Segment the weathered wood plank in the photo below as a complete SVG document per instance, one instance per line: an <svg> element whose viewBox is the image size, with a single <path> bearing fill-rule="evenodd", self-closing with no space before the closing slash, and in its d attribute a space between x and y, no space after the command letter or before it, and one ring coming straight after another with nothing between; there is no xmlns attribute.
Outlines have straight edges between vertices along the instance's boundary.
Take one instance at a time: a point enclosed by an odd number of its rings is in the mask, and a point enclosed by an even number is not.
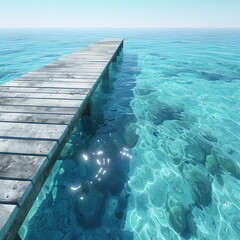
<svg viewBox="0 0 240 240"><path fill-rule="evenodd" d="M31 77L38 78L50 76L60 77L64 76L63 77L67 79L71 78L86 79L90 79L92 78L96 80L97 78L98 80L100 70L93 71L89 71L92 69L86 69L87 72L79 71L80 70L70 72L66 70L62 71L53 70L49 68L43 71L39 71L31 72L21 76L20 78L25 77ZM19 79L18 77L16 80Z"/></svg>
<svg viewBox="0 0 240 240"><path fill-rule="evenodd" d="M80 74L84 76L87 75L91 74L93 75L97 75L103 71L104 67L98 68L94 67L90 68L91 67L80 68L76 68L76 67L74 68L58 68L60 69L54 68L46 68L35 70L34 72L30 72L29 75L49 74L53 73L56 74Z"/></svg>
<svg viewBox="0 0 240 240"><path fill-rule="evenodd" d="M93 55L88 55L84 54L86 55L70 55L63 58L58 61L61 62L65 62L71 60L69 59L73 59L81 61L98 62L108 62L109 64L110 60L108 56L103 57L105 56L99 56L97 57Z"/></svg>
<svg viewBox="0 0 240 240"><path fill-rule="evenodd" d="M25 80L27 79L28 80L30 79L35 81L44 80L55 80L60 79L60 81L66 80L69 81L74 80L78 80L84 82L88 82L97 81L99 78L99 74L93 75L94 74L88 75L84 75L86 76L81 75L75 76L70 76L66 77L66 74L60 74L60 76L57 72L58 75L53 75L53 73L49 73L51 74L47 74L29 75L25 75L20 78L16 79L16 81Z"/></svg>
<svg viewBox="0 0 240 240"><path fill-rule="evenodd" d="M57 77L50 77L46 74L32 75L34 74L27 74L15 80L23 80L27 79L36 80L41 80L45 79L46 80L61 79L61 81L64 80L79 80L84 82L85 81L96 81L99 77L99 75L98 74L94 75L88 75L76 77L70 76L72 77L67 77L67 78L63 75L64 76L60 75ZM50 76L52 74L51 72Z"/></svg>
<svg viewBox="0 0 240 240"><path fill-rule="evenodd" d="M45 93L62 94L87 94L85 93L89 91L89 88L84 88L80 89L72 88L51 88L43 87L43 88L25 87L20 87L22 86L16 87L6 86L0 85L0 92L4 92L29 93ZM46 79L48 79L47 77Z"/></svg>
<svg viewBox="0 0 240 240"><path fill-rule="evenodd" d="M3 204L14 204L20 206L21 206L27 196L32 188L32 184L31 181L26 181L10 180L0 179L0 184L1 188L0 195L0 203Z"/></svg>
<svg viewBox="0 0 240 240"><path fill-rule="evenodd" d="M116 48L109 46L100 45L97 45L93 46L92 47L90 46L86 48L81 51L74 52L77 53L85 53L83 52L90 53L95 53L93 52L104 54L102 55L106 54L110 54L112 55L116 50Z"/></svg>
<svg viewBox="0 0 240 240"><path fill-rule="evenodd" d="M67 127L66 125L40 124L22 123L18 123L0 122L0 138L16 138L20 139L22 138L42 140L46 139L47 140L55 140L57 141L66 135Z"/></svg>
<svg viewBox="0 0 240 240"><path fill-rule="evenodd" d="M67 89L68 88L89 89L93 87L94 83L68 83L68 84L61 82L47 82L33 81L35 82L29 81L27 82L14 80L14 81L9 82L5 84L4 85L4 86L25 87L33 87L38 88L42 87L53 88L63 88Z"/></svg>
<svg viewBox="0 0 240 240"><path fill-rule="evenodd" d="M103 43L110 44L117 44L118 45L122 43L123 41L123 39L121 38L113 38L109 37L111 38L106 38L101 40L96 43L97 44L103 44L101 43L105 44Z"/></svg>
<svg viewBox="0 0 240 240"><path fill-rule="evenodd" d="M107 57L108 55L108 57L112 55L113 54L111 50L108 50L100 47L97 49L98 48L94 49L95 48L84 49L81 51L77 51L71 54L72 55L79 55L83 54L86 55L91 55L89 56L95 55L96 57L100 56L98 57L105 57L103 56Z"/></svg>
<svg viewBox="0 0 240 240"><path fill-rule="evenodd" d="M111 52L111 53L116 51L116 49L118 46L118 44L112 43L100 43L102 44L97 44L93 46L88 47L88 50L100 50L104 52Z"/></svg>
<svg viewBox="0 0 240 240"><path fill-rule="evenodd" d="M47 65L43 67L38 69L39 70L34 71L34 72L38 71L37 72L53 71L58 70L62 72L66 71L67 72L81 72L85 70L89 70L89 69L93 71L93 73L96 69L96 71L100 71L106 67L106 64L99 64L95 62L88 65L81 65L77 66L75 65L70 67L68 64L68 66L64 65L61 63L59 67L59 65L55 66L51 65Z"/></svg>
<svg viewBox="0 0 240 240"><path fill-rule="evenodd" d="M84 93L80 94L61 94L43 93L19 93L5 92L1 92L0 90L0 98L24 98L41 99L58 99L75 100L80 100L84 99L87 94L88 94L89 90L88 89L84 95Z"/></svg>
<svg viewBox="0 0 240 240"><path fill-rule="evenodd" d="M66 70L62 71L53 72L49 71L37 71L37 70L33 72L29 72L28 74L22 76L31 76L42 77L47 75L56 76L64 76L66 78L76 77L77 78L98 77L99 75L100 70L92 71L90 70L92 69L87 69L84 71L73 71L71 72Z"/></svg>
<svg viewBox="0 0 240 240"><path fill-rule="evenodd" d="M69 60L60 60L56 62L49 64L45 65L45 68L50 68L55 67L62 68L60 67L67 68L74 68L72 67L78 68L79 66L84 67L91 67L95 64L96 64L101 67L105 67L109 62L109 60L102 60L98 61L94 59L96 58L94 58L87 60L86 58L83 63L69 62Z"/></svg>
<svg viewBox="0 0 240 240"><path fill-rule="evenodd" d="M48 72L53 71L68 72L72 73L76 72L83 73L86 71L87 71L91 70L93 73L101 71L105 68L106 64L105 64L101 66L97 66L97 64L91 64L95 66L83 66L65 67L59 67L55 66L49 67L51 66L46 67L46 66L40 68L32 72L30 72L28 73Z"/></svg>
<svg viewBox="0 0 240 240"><path fill-rule="evenodd" d="M69 124L73 117L73 115L68 115L44 114L28 113L15 113L17 112L13 110L11 110L15 112L0 112L0 122L8 122L25 123L29 123L56 124L68 125ZM1 107L0 105L0 109L2 110Z"/></svg>
<svg viewBox="0 0 240 240"><path fill-rule="evenodd" d="M74 115L77 110L77 108L63 107L48 107L38 106L34 107L30 106L8 105L0 105L0 112L3 113L21 113L38 114L42 114L40 115L49 114L54 114L54 116L59 115ZM33 117L34 119L34 116ZM44 119L44 116L43 117Z"/></svg>
<svg viewBox="0 0 240 240"><path fill-rule="evenodd" d="M103 45L104 47L103 49L107 50L112 49L117 49L115 48L119 46L118 42L107 42L103 41L105 42L99 42L95 44L89 45L85 48L83 49L87 49L91 48L89 49L95 48L93 49L102 48ZM107 45L107 49L106 47Z"/></svg>
<svg viewBox="0 0 240 240"><path fill-rule="evenodd" d="M5 238L4 237L10 226L13 220L16 216L19 209L20 208L16 205L4 204L0 204L0 214L1 212L0 219L0 238L1 240Z"/></svg>
<svg viewBox="0 0 240 240"><path fill-rule="evenodd" d="M54 154L58 147L57 141L49 141L29 140L9 139L1 139L0 137L0 153L9 154L31 155L48 156L50 159L53 154Z"/></svg>
<svg viewBox="0 0 240 240"><path fill-rule="evenodd" d="M41 101L39 101L39 99L18 98L0 98L0 105L6 105L25 106L37 106L44 107L42 106L49 107L69 107L73 108L73 107L77 108L81 105L82 101L83 100L74 100L56 99L41 99Z"/></svg>
<svg viewBox="0 0 240 240"><path fill-rule="evenodd" d="M90 79L82 78L83 79L77 78L68 78L70 79L62 78L54 78L42 77L38 77L37 81L44 82L49 82L56 83L54 82L60 83L58 82L63 82L67 84L72 83L93 83L93 85L96 81L96 79L92 79L88 78ZM22 78L17 80L18 82L21 81L36 81L36 78L28 77L24 78ZM85 89L86 91L88 90L89 92L89 89ZM84 94L83 92L82 94Z"/></svg>
<svg viewBox="0 0 240 240"><path fill-rule="evenodd" d="M16 155L4 154L0 154L0 178L10 179L14 180L15 179L20 180L18 179L33 181L31 182L35 182L38 177L46 166L49 160L45 157L37 156Z"/></svg>
<svg viewBox="0 0 240 240"><path fill-rule="evenodd" d="M104 68L93 69L89 68L81 69L60 69L48 68L50 69L37 70L33 73L31 74L36 75L43 75L54 74L58 74L60 76L65 74L69 74L74 75L72 74L77 74L82 78L84 78L84 76L90 76L94 75L98 76L104 69Z"/></svg>
<svg viewBox="0 0 240 240"><path fill-rule="evenodd" d="M74 58L78 58L80 59L84 57L85 58L88 60L88 59L92 59L94 56L98 59L104 59L102 60L111 59L112 54L103 55L100 53L96 53L98 52L90 53L82 52L80 53L75 53L70 56L69 56L65 58L64 59L64 60Z"/></svg>
<svg viewBox="0 0 240 240"><path fill-rule="evenodd" d="M89 56L90 54L90 56L94 54L97 56L107 56L111 57L115 52L117 50L113 50L107 49L109 50L104 50L104 48L103 47L99 47L94 49L92 48L85 51L73 53L77 55L82 55L84 54Z"/></svg>

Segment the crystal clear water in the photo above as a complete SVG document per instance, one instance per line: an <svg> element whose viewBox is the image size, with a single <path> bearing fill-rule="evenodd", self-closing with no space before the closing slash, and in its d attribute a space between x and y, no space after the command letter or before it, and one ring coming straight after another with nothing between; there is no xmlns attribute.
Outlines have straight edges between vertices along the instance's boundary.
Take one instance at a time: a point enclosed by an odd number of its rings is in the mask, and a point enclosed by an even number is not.
<svg viewBox="0 0 240 240"><path fill-rule="evenodd" d="M56 59L81 47L105 37L125 37L124 50L117 63L112 66L111 75L112 85L100 85L93 97L93 107L92 118L85 117L80 120L53 169L20 231L21 238L29 240L40 239L73 240L88 239L130 239L146 240L171 239L239 239L240 233L240 114L240 30L98 30L10 31L0 31L0 81L4 82ZM92 121L92 126L81 124Z"/></svg>

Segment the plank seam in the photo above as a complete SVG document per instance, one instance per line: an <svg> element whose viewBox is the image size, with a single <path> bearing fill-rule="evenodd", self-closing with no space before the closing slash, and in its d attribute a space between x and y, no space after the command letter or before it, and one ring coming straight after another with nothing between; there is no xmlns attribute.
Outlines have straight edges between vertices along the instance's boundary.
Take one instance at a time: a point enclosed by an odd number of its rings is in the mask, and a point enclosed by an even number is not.
<svg viewBox="0 0 240 240"><path fill-rule="evenodd" d="M30 122L18 120L15 121L11 120L7 120L3 121L5 120L0 120L0 124L2 122L7 123L5 122L10 123L22 123L33 124L37 124L46 125L44 124L49 125L62 125L66 126L70 125L66 123L62 123L48 122L43 122L45 123L41 122L37 122L39 121L34 122ZM8 111L7 113L9 113Z"/></svg>
<svg viewBox="0 0 240 240"><path fill-rule="evenodd" d="M5 111L1 111L0 109L0 113L16 113L31 114L38 114L45 115L43 114L48 115L48 114L55 115L67 115L74 116L74 114L68 113L59 113L61 112L57 113L59 112L54 113L50 112L19 112ZM20 106L18 105L7 105L10 106ZM8 106L6 105L0 105L0 107L3 106ZM23 107L27 107L29 106L25 106Z"/></svg>

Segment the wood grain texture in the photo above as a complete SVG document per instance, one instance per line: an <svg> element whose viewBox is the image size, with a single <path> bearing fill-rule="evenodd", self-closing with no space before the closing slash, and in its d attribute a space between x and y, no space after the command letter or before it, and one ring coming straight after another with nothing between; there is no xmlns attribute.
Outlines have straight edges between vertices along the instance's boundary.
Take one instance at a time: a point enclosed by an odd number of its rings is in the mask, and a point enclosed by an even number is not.
<svg viewBox="0 0 240 240"><path fill-rule="evenodd" d="M85 98L85 94L86 96L89 92L90 91L86 91L86 94L82 93L83 94L62 94L44 93L20 93L4 92L0 92L0 98L24 98L41 99L57 99L74 100L81 100Z"/></svg>
<svg viewBox="0 0 240 240"><path fill-rule="evenodd" d="M34 182L35 182L37 177L39 176L42 171L46 166L48 162L48 160L46 157L36 156L17 155L5 154L0 154L0 178L8 179L27 180Z"/></svg>
<svg viewBox="0 0 240 240"><path fill-rule="evenodd" d="M19 206L20 207L24 201L28 194L32 188L32 183L29 181L8 180L4 179L0 179L0 184L1 188L0 195L0 203L3 204L14 204Z"/></svg>
<svg viewBox="0 0 240 240"><path fill-rule="evenodd" d="M80 67L78 66L85 67L91 67L92 65L97 63L99 67L105 67L107 63L108 65L109 60L97 60L94 58L90 58L88 61L86 57L81 63L71 62L70 62L67 60L60 60L56 62L49 64L45 65L45 68L60 67L58 68L62 67L66 68L71 67Z"/></svg>
<svg viewBox="0 0 240 240"><path fill-rule="evenodd" d="M0 122L6 122L25 123L32 123L51 124L55 124L68 125L72 119L73 117L73 115L53 114L47 114L33 113L35 112L29 113L23 113L9 112L11 113L4 111L6 112L0 112Z"/></svg>
<svg viewBox="0 0 240 240"><path fill-rule="evenodd" d="M0 85L0 92L6 92L25 93L43 93L62 94L86 94L86 92L89 92L89 88L85 89L85 88L80 89L72 88L53 88L43 87L39 88L29 87L25 87L17 86L19 87L6 86ZM45 79L43 78L39 78L43 80ZM47 78L46 79L47 81Z"/></svg>
<svg viewBox="0 0 240 240"><path fill-rule="evenodd" d="M64 134L67 130L67 126L65 125L43 124L21 123L19 123L0 122L0 138L12 138L21 139L21 138L42 140L46 139L47 140L54 140L58 141Z"/></svg>
<svg viewBox="0 0 240 240"><path fill-rule="evenodd" d="M16 205L4 204L0 204L0 214L1 212L0 219L0 238L1 240L5 238L4 237L10 226L13 220L16 216L19 209L20 208Z"/></svg>
<svg viewBox="0 0 240 240"><path fill-rule="evenodd" d="M33 76L35 77L29 76L24 76L20 78L17 79L17 81L37 81L35 80L42 81L46 81L65 82L81 82L86 83L91 82L89 83L96 82L98 77L96 76L85 76L76 78L70 77L72 78L67 78L59 76L60 77L52 77L37 75L39 76Z"/></svg>
<svg viewBox="0 0 240 240"><path fill-rule="evenodd" d="M5 105L24 106L30 106L49 107L64 107L77 108L81 106L82 100L75 100L57 99L44 99L38 100L40 99L19 98L0 98L0 105Z"/></svg>
<svg viewBox="0 0 240 240"><path fill-rule="evenodd" d="M28 140L12 139L4 139L0 138L0 153L28 155L38 155L51 157L57 149L58 147L57 141Z"/></svg>
<svg viewBox="0 0 240 240"><path fill-rule="evenodd" d="M50 88L65 88L65 89L69 88L88 89L92 88L94 84L95 83L84 83L86 82L80 83L82 82L76 83L67 83L67 84L63 82L50 82L32 81L19 81L15 80L4 84L4 86L24 87L26 87L43 88L41 87ZM67 74L65 77L67 78Z"/></svg>
<svg viewBox="0 0 240 240"><path fill-rule="evenodd" d="M17 209L19 208L15 205L4 204L0 204L0 210L1 214L0 221L0 231L6 223L10 215L11 214L12 214L15 209ZM0 239L2 239L1 237Z"/></svg>
<svg viewBox="0 0 240 240"><path fill-rule="evenodd" d="M77 108L76 107L72 108L68 107L60 107L42 106L26 106L14 105L14 102L12 102L12 105L1 105L0 103L0 113L23 113L36 114L40 114L44 115L45 114L70 115L74 115L77 110ZM44 116L43 117L44 119Z"/></svg>

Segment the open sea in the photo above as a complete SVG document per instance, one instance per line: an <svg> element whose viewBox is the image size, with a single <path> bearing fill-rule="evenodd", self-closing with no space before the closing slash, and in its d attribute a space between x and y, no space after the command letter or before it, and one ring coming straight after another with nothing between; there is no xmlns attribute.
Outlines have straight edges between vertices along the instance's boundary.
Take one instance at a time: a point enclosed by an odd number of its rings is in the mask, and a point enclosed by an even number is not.
<svg viewBox="0 0 240 240"><path fill-rule="evenodd" d="M136 29L102 30L0 30L0 84L9 81L81 48L104 38L113 37L121 37L125 39L124 48L116 63L112 64L110 74L111 86L107 88L100 84L93 96L92 116L80 119L35 202L19 232L23 240L167 240L188 239L211 240L240 240L240 30L174 29L156 30ZM81 120L92 123L92 128L83 128Z"/></svg>

